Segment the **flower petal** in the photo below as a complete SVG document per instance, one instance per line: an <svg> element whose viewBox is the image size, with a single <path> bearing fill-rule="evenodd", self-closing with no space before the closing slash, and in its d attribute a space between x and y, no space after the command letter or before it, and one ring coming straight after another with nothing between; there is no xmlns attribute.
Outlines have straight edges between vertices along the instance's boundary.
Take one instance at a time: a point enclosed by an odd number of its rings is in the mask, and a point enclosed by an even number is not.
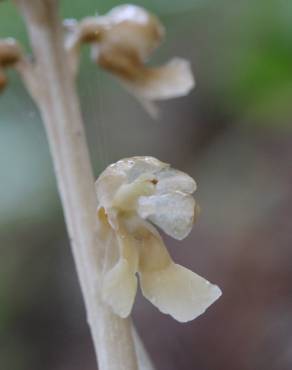
<svg viewBox="0 0 292 370"><path fill-rule="evenodd" d="M156 193L161 194L168 193L174 191L179 191L190 194L194 193L197 187L196 183L192 177L181 171L176 170L171 168L166 168L161 170L157 175L158 182L156 188Z"/></svg>
<svg viewBox="0 0 292 370"><path fill-rule="evenodd" d="M175 319L181 322L186 322L194 319L203 313L215 301L220 297L221 293L219 287L211 284L206 280L198 275L178 264L170 263L165 269L156 271L144 271L140 273L140 282L143 294L146 298L162 312L170 315Z"/></svg>
<svg viewBox="0 0 292 370"><path fill-rule="evenodd" d="M135 96L150 100L162 100L187 95L194 86L194 78L188 61L180 58L175 58L163 66L150 68L144 67L137 76L137 78L130 81L125 79L121 79L124 83L133 94Z"/></svg>
<svg viewBox="0 0 292 370"><path fill-rule="evenodd" d="M189 270L173 262L160 236L150 224L144 223L145 242L140 245L139 254L139 269L140 283L143 295L162 312L169 314L177 320L181 322L189 321L195 318L204 312L221 294L220 289L216 286L211 284L206 280Z"/></svg>
<svg viewBox="0 0 292 370"><path fill-rule="evenodd" d="M118 219L114 221L115 226L114 230L110 225L108 216L105 212L104 208L100 208L98 214L100 222L100 228L99 232L103 242L106 247L106 251L104 261L104 265L105 273L102 282L102 298L112 309L116 314L122 317L126 317L130 314L134 301L137 289L137 278L135 274L138 268L138 252L135 243L135 241Z"/></svg>
<svg viewBox="0 0 292 370"><path fill-rule="evenodd" d="M102 297L105 302L110 305L115 314L116 314L123 318L127 317L131 312L135 297L137 289L137 278L128 262L125 258L121 258L117 264L105 275L102 287Z"/></svg>
<svg viewBox="0 0 292 370"><path fill-rule="evenodd" d="M105 33L103 41L107 48L114 48L128 50L133 50L138 53L141 60L147 59L160 43L164 35L164 28L156 17L143 8L135 5L126 4L115 7L108 13L106 15L97 17L97 22L105 26Z"/></svg>
<svg viewBox="0 0 292 370"><path fill-rule="evenodd" d="M169 164L164 163L153 157L149 156L134 156L136 157L126 158L121 160L108 167L103 174L111 172L111 175L123 174L127 179L128 183L132 182L142 175L153 174L157 173L163 169L169 167Z"/></svg>
<svg viewBox="0 0 292 370"><path fill-rule="evenodd" d="M99 204L106 209L111 208L114 197L120 186L127 181L125 173L117 168L113 166L108 166L104 172L99 176L95 184L96 193Z"/></svg>
<svg viewBox="0 0 292 370"><path fill-rule="evenodd" d="M176 239L181 240L185 238L190 232L192 228L196 211L196 207L195 202L192 196L178 191L177 191L166 194L155 195L147 197L141 196L138 202L138 213L142 218L146 218L162 229L166 233Z"/></svg>

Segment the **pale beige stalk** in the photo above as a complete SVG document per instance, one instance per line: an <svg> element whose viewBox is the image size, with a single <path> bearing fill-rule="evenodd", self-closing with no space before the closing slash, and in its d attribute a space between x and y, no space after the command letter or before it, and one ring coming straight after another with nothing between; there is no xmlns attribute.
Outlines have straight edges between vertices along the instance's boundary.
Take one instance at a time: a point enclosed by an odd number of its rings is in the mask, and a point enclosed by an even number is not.
<svg viewBox="0 0 292 370"><path fill-rule="evenodd" d="M100 370L138 370L138 365L131 330L131 322L127 319L122 319L113 314L109 308L101 301L99 289L100 274L104 251L100 239L96 213L97 203L94 186L94 179L89 157L81 116L79 103L74 84L74 76L71 74L63 44L63 31L57 12L58 0L14 0L24 18L27 26L35 60L35 67L26 71L25 66L19 66L19 70L23 76L29 90L40 110L45 126L53 159L59 190L62 202L74 257L85 302L88 321L91 330ZM151 369L150 365L139 369Z"/></svg>

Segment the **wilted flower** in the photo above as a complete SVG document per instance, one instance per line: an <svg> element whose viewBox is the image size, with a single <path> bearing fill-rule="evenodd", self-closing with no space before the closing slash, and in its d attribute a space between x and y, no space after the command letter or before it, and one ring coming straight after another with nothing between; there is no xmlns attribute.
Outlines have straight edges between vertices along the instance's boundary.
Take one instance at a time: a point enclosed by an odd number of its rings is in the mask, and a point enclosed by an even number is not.
<svg viewBox="0 0 292 370"><path fill-rule="evenodd" d="M4 69L10 67L14 66L20 59L21 57L21 52L20 48L18 44L15 40L11 38L7 38L7 39L0 40L0 91L5 87L7 83L7 79L4 73Z"/></svg>
<svg viewBox="0 0 292 370"><path fill-rule="evenodd" d="M219 288L191 271L173 262L158 232L153 224L161 228L164 232L173 237L180 240L186 237L189 233L198 210L192 195L196 188L196 183L191 177L184 173L173 169L168 165L152 157L135 157L119 161L106 169L100 176L96 183L96 187L99 204L98 214L103 230L104 240L110 244L110 250L114 251L115 255L111 255L111 265L106 268L103 279L102 288L103 299L111 306L114 312L122 317L126 317L130 314L135 298L137 287L137 281L136 272L139 276L141 288L144 296L163 312L171 315L178 321L185 322L193 319L204 312L222 293Z"/></svg>
<svg viewBox="0 0 292 370"><path fill-rule="evenodd" d="M164 66L158 67L147 67L145 64L153 52L159 45L164 35L164 28L156 17L140 7L128 4L113 8L107 15L86 18L74 27L75 31L68 40L66 48L73 50L79 48L81 42L87 42L92 44L92 57L97 64L116 76L131 93L142 102L148 111L155 114L155 107L151 101L165 99L186 95L194 87L194 81L190 67L189 62L180 58L174 58Z"/></svg>

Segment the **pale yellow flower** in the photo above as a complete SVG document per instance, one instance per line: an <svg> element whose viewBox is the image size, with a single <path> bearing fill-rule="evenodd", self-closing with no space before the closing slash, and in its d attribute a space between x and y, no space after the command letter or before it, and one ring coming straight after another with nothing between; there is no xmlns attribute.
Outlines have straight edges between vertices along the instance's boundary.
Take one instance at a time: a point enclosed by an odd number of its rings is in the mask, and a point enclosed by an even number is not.
<svg viewBox="0 0 292 370"><path fill-rule="evenodd" d="M194 81L189 62L181 58L175 57L166 64L159 67L151 67L144 65L162 41L164 34L164 28L157 18L141 7L127 4L115 7L107 15L86 18L77 25L73 26L75 32L68 38L67 47L71 52L79 48L82 41L92 44L92 59L103 68L117 77L127 90L135 96L145 107L151 113L155 115L156 111L153 101L187 95L194 85Z"/></svg>
<svg viewBox="0 0 292 370"><path fill-rule="evenodd" d="M183 322L191 320L203 313L222 294L219 288L191 271L173 262L155 225L162 229L166 234L180 240L186 237L190 232L198 210L192 195L196 188L196 183L191 177L184 173L173 169L168 165L152 157L135 157L122 160L108 167L100 176L96 183L96 187L99 204L98 216L102 225L106 241L115 255L110 258L115 262L104 271L102 286L103 299L110 305L114 312L122 317L126 317L130 314L134 301L137 289L137 274L138 274L143 295L162 312L169 314L177 320Z"/></svg>

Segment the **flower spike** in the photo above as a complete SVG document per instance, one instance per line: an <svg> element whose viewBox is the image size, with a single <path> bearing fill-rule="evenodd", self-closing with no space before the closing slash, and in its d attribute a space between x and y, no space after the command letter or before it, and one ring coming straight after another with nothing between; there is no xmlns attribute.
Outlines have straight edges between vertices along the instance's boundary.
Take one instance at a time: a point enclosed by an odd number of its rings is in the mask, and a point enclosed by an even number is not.
<svg viewBox="0 0 292 370"><path fill-rule="evenodd" d="M127 317L131 312L137 289L137 276L138 274L143 295L162 312L169 314L177 320L183 322L191 320L202 314L222 294L219 288L191 271L173 262L154 224L171 236L179 240L187 236L198 213L198 208L192 195L196 188L196 183L192 178L183 172L172 169L169 165L151 157L134 157L120 161L111 165L101 174L96 183L96 188L99 204L98 217L116 250L117 255L115 263L106 270L103 277L102 290L103 299L110 305L114 312L122 317Z"/></svg>

